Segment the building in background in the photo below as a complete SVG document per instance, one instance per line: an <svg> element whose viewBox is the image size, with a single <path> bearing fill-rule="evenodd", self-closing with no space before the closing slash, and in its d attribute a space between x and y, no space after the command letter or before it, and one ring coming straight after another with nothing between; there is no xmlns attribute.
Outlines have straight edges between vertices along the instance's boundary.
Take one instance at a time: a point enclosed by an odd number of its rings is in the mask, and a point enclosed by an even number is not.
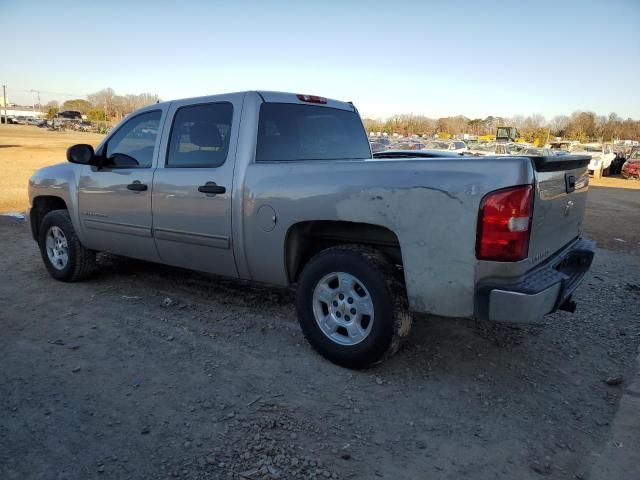
<svg viewBox="0 0 640 480"><path fill-rule="evenodd" d="M32 106L25 106L17 105L11 102L6 97L6 106L5 104L5 100L0 94L0 113L3 117L5 115L10 118L22 117L31 118L43 118L47 115Z"/></svg>

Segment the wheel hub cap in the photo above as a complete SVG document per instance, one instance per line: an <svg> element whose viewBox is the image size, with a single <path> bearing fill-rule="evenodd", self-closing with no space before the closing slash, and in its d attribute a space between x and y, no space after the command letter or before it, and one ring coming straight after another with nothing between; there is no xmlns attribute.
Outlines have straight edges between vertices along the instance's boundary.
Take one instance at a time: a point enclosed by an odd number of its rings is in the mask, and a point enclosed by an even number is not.
<svg viewBox="0 0 640 480"><path fill-rule="evenodd" d="M335 272L324 276L317 284L313 294L313 310L315 319L321 331L334 342L346 346L355 345L361 342L370 334L374 318L374 309L372 299L364 284L356 277L350 274L342 272Z"/></svg>
<svg viewBox="0 0 640 480"><path fill-rule="evenodd" d="M67 239L62 230L56 226L51 226L47 232L46 239L46 250L48 258L52 266L58 270L63 270L66 266L69 259Z"/></svg>

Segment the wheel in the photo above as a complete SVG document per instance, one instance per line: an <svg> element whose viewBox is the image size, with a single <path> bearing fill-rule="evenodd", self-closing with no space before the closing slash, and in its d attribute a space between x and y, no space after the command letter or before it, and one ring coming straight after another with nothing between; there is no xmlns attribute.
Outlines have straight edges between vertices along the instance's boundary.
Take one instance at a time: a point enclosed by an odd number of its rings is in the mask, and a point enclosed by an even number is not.
<svg viewBox="0 0 640 480"><path fill-rule="evenodd" d="M394 354L410 332L411 322L405 291L395 267L379 252L368 247L347 245L327 249L314 256L305 266L300 276L296 296L296 304L299 322L307 341L324 357L339 365L350 368L365 368L380 362Z"/></svg>
<svg viewBox="0 0 640 480"><path fill-rule="evenodd" d="M46 214L40 225L39 234L39 246L44 263L51 276L60 281L73 282L87 278L95 268L95 252L87 249L82 245L76 234L67 210L54 210Z"/></svg>

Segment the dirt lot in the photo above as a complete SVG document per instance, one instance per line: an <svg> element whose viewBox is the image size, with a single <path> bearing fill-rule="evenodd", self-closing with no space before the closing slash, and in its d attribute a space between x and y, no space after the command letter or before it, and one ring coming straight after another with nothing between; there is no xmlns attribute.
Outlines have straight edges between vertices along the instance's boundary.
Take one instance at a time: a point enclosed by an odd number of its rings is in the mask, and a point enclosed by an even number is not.
<svg viewBox="0 0 640 480"><path fill-rule="evenodd" d="M105 135L79 132L58 132L32 126L20 125L0 125L0 179L0 212L15 212L24 211L28 207L27 188L28 180L34 171L45 166L61 162L66 160L66 149L71 145L78 143L87 143L95 146L103 139Z"/></svg>
<svg viewBox="0 0 640 480"><path fill-rule="evenodd" d="M262 289L201 274L108 256L100 257L101 269L90 282L69 285L53 281L46 272L25 223L0 217L0 269L3 273L0 294L0 479L180 478L433 479L591 479L590 468L612 438L610 428L624 389L634 375L634 361L640 341L640 264L637 223L640 200L637 190L592 188L586 229L619 251L602 250L577 295L578 313L554 313L544 326L519 329L428 317L417 319L409 344L392 360L370 371L353 372L329 364L310 349L297 326L291 292ZM610 387L603 380L621 375L624 384Z"/></svg>

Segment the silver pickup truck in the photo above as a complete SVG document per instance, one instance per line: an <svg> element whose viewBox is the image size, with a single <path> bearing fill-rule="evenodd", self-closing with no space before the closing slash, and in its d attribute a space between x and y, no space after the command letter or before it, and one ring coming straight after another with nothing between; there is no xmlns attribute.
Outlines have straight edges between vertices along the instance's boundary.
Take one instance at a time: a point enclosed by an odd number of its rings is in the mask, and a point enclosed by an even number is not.
<svg viewBox="0 0 640 480"><path fill-rule="evenodd" d="M296 305L301 328L312 346L331 361L354 369L369 366L393 354L410 332L412 313L424 313L447 317L477 317L502 322L539 322L543 316L558 309L573 310L572 294L592 262L595 246L581 235L588 186L587 157L464 157L454 153L382 152L373 157L358 112L352 104L309 95L251 91L153 104L131 114L96 148L78 144L67 149L68 162L41 169L29 180L30 224L48 272L58 280L70 282L86 278L94 268L98 251L285 287L296 287Z"/></svg>

